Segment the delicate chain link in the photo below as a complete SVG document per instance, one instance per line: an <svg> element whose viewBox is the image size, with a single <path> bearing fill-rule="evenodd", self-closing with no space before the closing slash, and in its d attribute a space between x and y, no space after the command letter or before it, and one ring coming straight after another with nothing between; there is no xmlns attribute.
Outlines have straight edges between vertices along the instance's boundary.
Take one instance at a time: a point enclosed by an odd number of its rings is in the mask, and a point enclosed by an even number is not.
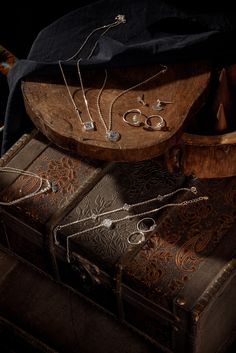
<svg viewBox="0 0 236 353"><path fill-rule="evenodd" d="M108 127L104 119L101 109L101 96L106 84L108 75L106 68L104 71L105 73L104 81L102 86L97 97L97 103L96 103L101 122L102 122L105 128L106 132L112 130L112 112L114 104L121 96L138 87L148 82L161 74L166 72L168 67L164 65L160 65L164 67L164 69L153 75L144 80L143 81L136 84L123 91L114 98L110 105L109 109L108 118L109 116Z"/></svg>
<svg viewBox="0 0 236 353"><path fill-rule="evenodd" d="M111 103L109 109L109 115L108 113L109 119L108 126L108 130L112 130L112 111L115 103L121 96L138 87L145 84L146 83L157 77L162 74L164 74L167 70L167 66L163 65L161 65L163 68L163 70L159 71L159 72L136 84L123 91L114 98Z"/></svg>
<svg viewBox="0 0 236 353"><path fill-rule="evenodd" d="M72 60L79 55L79 54L85 46L86 45L88 41L94 33L102 29L106 29L100 34L99 38L95 43L90 52L90 53L87 58L88 59L91 57L98 43L98 40L107 33L110 29L119 25L123 23L126 23L126 20L124 15L117 15L115 18L115 22L105 25L98 27L91 31L90 33L85 39L81 46L74 55L65 60L63 60L67 62Z"/></svg>
<svg viewBox="0 0 236 353"><path fill-rule="evenodd" d="M151 213L154 213L159 211L165 208L176 206L186 206L186 205L199 202L199 201L208 200L208 197L206 196L200 196L200 197L188 200L178 203L170 203L162 206L158 208L147 211L140 213L132 215L129 215L124 218L129 220L135 218L135 217L139 217L147 215ZM120 220L122 220L121 218Z"/></svg>
<svg viewBox="0 0 236 353"><path fill-rule="evenodd" d="M121 92L113 99L111 103L109 108L108 119L108 125L106 123L101 110L101 96L106 84L108 75L107 76L107 71L105 68L105 76L104 81L97 97L96 103L100 119L104 127L106 132L106 136L109 136L110 131L118 135L113 142L120 138L118 137L120 133L112 131L112 120L113 108L115 103L121 96L138 87L148 82L161 74L166 72L167 66L161 65L164 69L142 81L136 84ZM86 96L83 83L81 72L80 63L82 58L77 59L77 67L83 98L90 121L90 123L84 123L79 109L76 104L72 94L69 88L62 66L62 62L60 59L58 63L62 74L62 75L68 94L81 124L85 126L86 130L94 130L94 123ZM72 56L64 61L67 62L77 57L84 47L92 35L98 30L105 29L100 35L99 39L106 34L108 30L121 24L126 22L125 15L117 15L114 23L102 26L95 29L86 37L83 43L76 53ZM87 58L87 59L91 58L98 43L98 40L97 40L91 50ZM107 138L112 141L109 137ZM87 124L87 129L86 128Z"/></svg>
<svg viewBox="0 0 236 353"><path fill-rule="evenodd" d="M97 108L99 115L101 121L105 128L105 131L108 132L109 130L109 128L107 126L102 114L101 110L100 99L101 101L101 96L106 84L108 75L106 69L104 69L105 75L103 83L98 95L97 98L96 102Z"/></svg>
<svg viewBox="0 0 236 353"><path fill-rule="evenodd" d="M126 22L125 16L123 15L117 15L115 18L115 22L111 23L107 25L101 26L92 30L90 34L86 37L83 43L77 51L70 57L64 60L63 61L64 62L68 62L72 60L78 56L87 43L88 41L94 33L102 29L105 29L100 35L98 40L97 39L89 54L86 59L90 59L93 54L93 53L96 48L99 39L107 33L110 29L119 25ZM69 88L65 74L62 66L62 60L59 60L58 63L63 79L65 85L70 99L73 106L75 110L81 124L81 125L86 126L82 118L81 113L79 109L76 104L72 94ZM80 62L82 59L81 57L77 62L77 66L83 97L87 112L91 123L92 123L87 130L94 130L93 120L91 114L83 85L80 68Z"/></svg>
<svg viewBox="0 0 236 353"><path fill-rule="evenodd" d="M18 203L25 200L36 196L45 193L50 190L55 190L53 185L52 184L48 179L41 177L36 174L32 172L10 167L0 167L0 172L15 173L22 175L30 176L35 178L39 180L39 184L36 190L33 192L27 195L21 197L15 200L7 202L0 201L0 205L6 206L10 206ZM45 182L46 186L42 189L43 182Z"/></svg>
<svg viewBox="0 0 236 353"><path fill-rule="evenodd" d="M115 224L126 220L130 220L139 217L145 216L150 214L155 213L163 209L176 206L177 207L182 207L191 204L199 202L204 200L208 200L208 196L200 196L200 197L187 200L183 201L179 203L169 203L153 209L131 215L127 215L123 217L115 219L103 219L99 224L72 234L68 236L66 240L67 248L67 259L70 263L69 252L69 240L74 237L100 228L105 227L109 228ZM108 211L97 214L92 213L92 215L63 225L59 225L53 229L55 245L59 245L57 237L57 232L60 230L92 219L94 221L101 217L116 213L123 211L128 211L133 208L139 206L147 205L152 202L156 201L160 201L181 191L189 191L193 193L193 194L197 194L197 190L194 186L190 188L180 188L169 193L163 195L159 195L156 197L142 202L131 204L130 205L125 203L122 207L118 208Z"/></svg>
<svg viewBox="0 0 236 353"><path fill-rule="evenodd" d="M139 217L148 215L154 213L155 213L163 209L171 207L183 207L189 204L191 204L206 200L208 200L208 196L200 196L200 197L178 203L170 203L154 209L140 213L132 215L128 215L124 217L118 219L110 220L104 219L99 225L89 228L83 230L79 232L69 235L66 239L66 245L67 261L70 262L69 242L71 238L73 238L100 228L104 227L109 228L113 225L117 223ZM55 228L54 233L54 239L57 239L57 234L58 228ZM57 242L55 241L56 245L59 245L58 240Z"/></svg>
<svg viewBox="0 0 236 353"><path fill-rule="evenodd" d="M82 118L80 114L80 111L75 102L71 92L68 85L64 72L63 68L62 67L61 60L58 61L58 62L64 82L66 88L71 101L74 108L79 119L81 124L83 124L83 122Z"/></svg>
<svg viewBox="0 0 236 353"><path fill-rule="evenodd" d="M97 218L116 213L123 211L128 211L133 208L144 205L147 205L152 202L157 201L161 201L166 198L172 196L177 193L181 191L189 191L193 193L193 194L197 194L197 190L196 187L187 188L183 187L185 188L181 188L174 190L174 191L167 194L162 195L160 194L158 195L154 198L150 199L137 203L130 204L124 203L123 206L115 209L100 213L97 214L93 213L89 216L85 218L77 220L73 222L55 227L59 230L67 227L73 225L93 219L94 220L98 219ZM58 243L56 237L54 242Z"/></svg>
<svg viewBox="0 0 236 353"><path fill-rule="evenodd" d="M80 82L82 93L84 101L86 108L90 121L93 121L93 118L92 118L88 103L85 92L82 78L80 67L80 61L83 59L79 59L77 62L77 66L78 74Z"/></svg>

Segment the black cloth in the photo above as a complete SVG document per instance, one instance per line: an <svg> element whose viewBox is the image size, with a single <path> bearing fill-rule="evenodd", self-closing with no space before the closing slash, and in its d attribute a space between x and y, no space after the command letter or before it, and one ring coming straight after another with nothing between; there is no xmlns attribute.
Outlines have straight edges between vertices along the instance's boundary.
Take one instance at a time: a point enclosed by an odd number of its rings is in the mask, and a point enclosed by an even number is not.
<svg viewBox="0 0 236 353"><path fill-rule="evenodd" d="M177 6L166 0L101 0L71 12L60 18L39 32L26 59L18 61L8 75L9 93L5 117L5 126L2 147L2 153L6 152L19 137L33 127L32 123L25 111L20 86L21 80L28 76L42 77L55 75L59 77L60 72L57 60L65 60L74 55L89 33L96 28L112 22L119 13L126 16L127 22L110 30L98 40L98 44L91 58L87 61L86 57L101 32L96 32L88 42L81 53L83 59L81 64L85 66L102 66L147 65L155 62L164 64L181 61L204 59L217 63L226 62L234 63L235 59L235 53L234 46L236 30L236 14L228 9L222 12L222 7L218 10L210 11L204 7L204 2L198 7L191 9L181 2ZM73 60L64 64L68 68L75 66L76 62Z"/></svg>

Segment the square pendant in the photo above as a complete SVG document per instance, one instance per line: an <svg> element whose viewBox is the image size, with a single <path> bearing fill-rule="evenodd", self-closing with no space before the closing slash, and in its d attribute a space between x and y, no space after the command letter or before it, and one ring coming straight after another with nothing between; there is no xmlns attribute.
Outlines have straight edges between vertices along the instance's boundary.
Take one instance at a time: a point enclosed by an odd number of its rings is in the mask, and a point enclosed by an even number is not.
<svg viewBox="0 0 236 353"><path fill-rule="evenodd" d="M95 125L93 121L88 121L83 123L83 127L85 131L94 131L95 129Z"/></svg>

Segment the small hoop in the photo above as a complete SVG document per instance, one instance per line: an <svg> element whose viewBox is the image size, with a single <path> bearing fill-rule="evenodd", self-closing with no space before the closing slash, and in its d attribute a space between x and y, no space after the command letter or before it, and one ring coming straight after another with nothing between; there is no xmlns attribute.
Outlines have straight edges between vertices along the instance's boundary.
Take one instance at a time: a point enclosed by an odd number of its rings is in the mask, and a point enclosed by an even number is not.
<svg viewBox="0 0 236 353"><path fill-rule="evenodd" d="M143 115L146 119L146 117L141 111L140 109L131 109L127 111L123 114L123 121L128 124L132 126L137 127L141 126L143 124L143 120L142 122L141 118Z"/></svg>
<svg viewBox="0 0 236 353"><path fill-rule="evenodd" d="M146 217L138 221L137 226L137 228L138 232L143 233L147 233L155 229L156 223L154 219L150 217Z"/></svg>
<svg viewBox="0 0 236 353"><path fill-rule="evenodd" d="M128 243L132 245L137 245L145 241L145 237L144 233L139 231L134 231L136 232L131 233L127 238ZM131 239L134 238L134 240Z"/></svg>
<svg viewBox="0 0 236 353"><path fill-rule="evenodd" d="M166 125L166 123L164 119L161 115L155 114L157 115L152 115L147 117L145 120L145 128L149 130L159 130L159 131L163 129ZM155 123L151 122L156 119L159 120Z"/></svg>

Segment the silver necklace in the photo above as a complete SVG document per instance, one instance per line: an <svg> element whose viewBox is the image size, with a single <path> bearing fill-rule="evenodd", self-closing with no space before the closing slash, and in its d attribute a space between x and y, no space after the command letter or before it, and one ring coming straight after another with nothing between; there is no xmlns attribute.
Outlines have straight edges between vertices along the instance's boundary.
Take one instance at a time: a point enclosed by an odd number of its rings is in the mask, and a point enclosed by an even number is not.
<svg viewBox="0 0 236 353"><path fill-rule="evenodd" d="M186 206L190 204L196 203L201 201L208 200L208 196L201 196L199 197L188 200L178 203L172 203L166 204L157 208L151 209L151 210L135 214L126 216L118 219L105 219L98 225L84 230L73 234L69 235L66 240L67 248L67 261L70 262L69 245L69 240L72 238L103 227L110 229L113 226L118 223L126 220L130 220L134 218L139 217L145 216L150 214L155 213L163 209L171 207L182 207ZM130 244L130 236L128 236L127 240ZM150 230L156 229L152 226Z"/></svg>
<svg viewBox="0 0 236 353"><path fill-rule="evenodd" d="M58 63L68 94L75 111L79 119L80 123L85 131L94 131L96 128L90 112L88 103L83 86L83 84L79 64L82 59L80 58L77 62L78 71L82 92L84 101L89 118L89 121L83 121L80 110L77 105L71 92L62 66L62 60L59 60ZM102 29L106 29L100 34L99 38L103 36L112 28L117 26L123 23L126 23L126 19L124 15L118 15L115 17L115 21L107 25L101 26L92 30L90 34L86 38L81 46L74 55L63 61L68 62L72 60L79 55L82 50L85 46L88 41L94 33ZM95 42L95 43L90 52L86 59L88 59L92 56L95 49L97 45L99 39Z"/></svg>
<svg viewBox="0 0 236 353"><path fill-rule="evenodd" d="M51 190L51 191L56 192L57 188L55 184L51 182L47 179L40 176L32 172L10 167L0 167L0 172L12 173L16 173L22 175L33 177L39 180L39 184L35 191L12 201L6 202L0 201L0 205L6 206L10 206L18 203L25 200L36 196L47 192ZM43 184L46 184L46 186L42 188Z"/></svg>
<svg viewBox="0 0 236 353"><path fill-rule="evenodd" d="M131 209L145 205L147 205L155 201L162 201L166 198L172 196L177 193L181 191L189 191L194 194L197 194L197 190L195 186L190 188L180 188L172 192L168 193L164 195L160 195L160 194L153 198L142 202L131 204L124 203L123 206L115 209L97 214L93 213L88 217L81 219L62 225L55 227L53 232L54 236L55 245L59 245L59 242L57 238L57 232L60 230L76 224L90 220L96 221L99 218L123 211L129 212ZM178 206L185 206L192 203L200 202L209 198L206 196L200 196L200 197L188 200L178 203L171 203L146 211L130 215L125 216L117 219L105 218L97 225L92 227L70 235L67 238L67 259L70 263L69 256L69 240L74 237L103 227L108 228L112 228L115 224L126 220L130 220L136 217L141 217L146 216L152 213L155 213L162 209L169 207ZM137 232L135 232L128 236L127 240L131 245L131 239ZM138 221L137 228L139 233L145 233L145 231L140 229L140 221ZM149 229L148 231L153 230L153 223ZM136 242L132 242L134 244Z"/></svg>
<svg viewBox="0 0 236 353"><path fill-rule="evenodd" d="M160 65L164 68L162 70L142 81L136 84L121 92L115 97L114 98L111 103L109 108L108 119L108 126L106 123L104 119L103 115L101 111L101 103L100 105L101 96L106 84L108 75L106 68L105 71L105 76L103 84L97 97L97 107L100 119L103 124L105 128L106 133L105 135L108 141L114 142L118 141L121 137L120 133L119 132L112 129L112 118L114 105L117 100L123 95L136 88L148 82L162 74L164 74L167 70L167 66L163 65Z"/></svg>

